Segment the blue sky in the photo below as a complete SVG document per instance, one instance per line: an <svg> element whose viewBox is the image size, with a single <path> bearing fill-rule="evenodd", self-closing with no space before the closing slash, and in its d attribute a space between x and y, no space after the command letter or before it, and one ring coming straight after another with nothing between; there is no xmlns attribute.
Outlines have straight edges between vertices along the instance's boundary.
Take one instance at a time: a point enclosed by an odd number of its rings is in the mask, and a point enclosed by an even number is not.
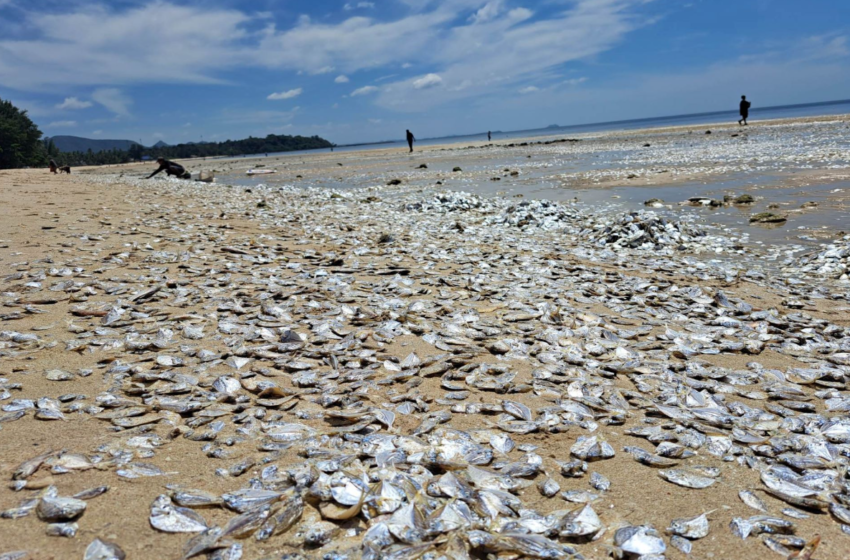
<svg viewBox="0 0 850 560"><path fill-rule="evenodd" d="M233 139L270 134L317 134L337 143L397 139L409 128L421 137L585 123L735 108L739 95L746 93L756 107L850 98L850 2L843 0L311 0L111 0L107 2L72 0L0 0L0 96L27 109L46 134L141 140L145 143Z"/></svg>

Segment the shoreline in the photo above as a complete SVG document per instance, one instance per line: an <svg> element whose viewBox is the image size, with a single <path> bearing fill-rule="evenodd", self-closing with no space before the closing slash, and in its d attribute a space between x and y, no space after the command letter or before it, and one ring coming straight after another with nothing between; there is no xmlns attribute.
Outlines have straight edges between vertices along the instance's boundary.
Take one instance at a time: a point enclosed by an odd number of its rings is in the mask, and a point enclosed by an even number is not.
<svg viewBox="0 0 850 560"><path fill-rule="evenodd" d="M705 131L708 127L726 131L730 129L745 132L752 127L764 126L799 125L850 120L850 112L845 114L758 120L747 126L740 126L736 123L719 122L690 125L663 126L634 129L622 129L576 133L564 138L590 138L620 136L635 136L695 131ZM394 147L332 152L325 149L306 152L273 154L268 156L254 154L247 156L224 156L212 158L186 158L179 161L193 163L214 162L230 163L241 161L247 161L317 156L339 156L372 154L377 156L403 154L407 152L407 147ZM549 135L532 135L490 142L484 141L470 141L444 142L437 144L430 144L419 148L415 146L415 153L427 153L435 151L471 147L480 148L484 146L503 147L509 144L546 141L555 137L564 136L562 132ZM124 166L150 165L150 162L132 162L134 163L82 167L78 169L112 169Z"/></svg>

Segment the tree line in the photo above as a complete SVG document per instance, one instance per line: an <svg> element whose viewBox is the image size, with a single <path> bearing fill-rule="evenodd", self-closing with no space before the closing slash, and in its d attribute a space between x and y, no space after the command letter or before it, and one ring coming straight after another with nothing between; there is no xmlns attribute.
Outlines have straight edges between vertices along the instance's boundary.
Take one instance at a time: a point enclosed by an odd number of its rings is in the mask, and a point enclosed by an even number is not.
<svg viewBox="0 0 850 560"><path fill-rule="evenodd" d="M199 157L234 156L284 152L327 148L334 147L332 143L318 136L311 137L279 135L271 134L263 138L255 137L233 141L195 143L156 147L143 147L137 144L130 148L129 155L134 159L142 159L145 155L152 158L163 157L169 159L175 159Z"/></svg>
<svg viewBox="0 0 850 560"><path fill-rule="evenodd" d="M115 149L98 152L89 151L61 152L50 138L42 138L42 133L27 115L26 111L18 109L11 102L0 100L0 169L31 167L45 167L51 158L60 166L68 165L73 166L118 164L150 158L182 159L196 157L234 156L329 148L335 145L319 136L306 137L271 134L263 138L250 137L246 139L233 141L196 143L157 147L146 147L136 144L126 151Z"/></svg>

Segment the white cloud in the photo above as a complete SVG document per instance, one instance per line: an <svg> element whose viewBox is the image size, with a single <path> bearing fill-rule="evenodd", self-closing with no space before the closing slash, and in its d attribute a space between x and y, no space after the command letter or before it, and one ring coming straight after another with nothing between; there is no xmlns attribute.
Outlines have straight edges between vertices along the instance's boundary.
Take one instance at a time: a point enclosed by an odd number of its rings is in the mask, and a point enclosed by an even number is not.
<svg viewBox="0 0 850 560"><path fill-rule="evenodd" d="M322 74L327 74L332 72L336 69L334 68L336 67L328 65L318 69L311 72L313 74L321 75Z"/></svg>
<svg viewBox="0 0 850 560"><path fill-rule="evenodd" d="M82 101L75 97L67 97L61 104L57 104L55 108L62 110L68 110L83 109L91 107L94 103L87 101Z"/></svg>
<svg viewBox="0 0 850 560"><path fill-rule="evenodd" d="M366 95L371 94L377 92L379 88L372 86L364 86L353 91L351 94L352 97Z"/></svg>
<svg viewBox="0 0 850 560"><path fill-rule="evenodd" d="M473 15L470 20L477 23L483 23L491 20L498 16L503 10L504 4L504 0L493 0L488 2Z"/></svg>
<svg viewBox="0 0 850 560"><path fill-rule="evenodd" d="M563 83L567 85L579 85L588 81L588 77L578 77L580 78L569 79L564 81Z"/></svg>
<svg viewBox="0 0 850 560"><path fill-rule="evenodd" d="M294 89L282 92L270 94L267 98L269 100L284 100L291 99L297 97L302 94L303 90L301 87Z"/></svg>
<svg viewBox="0 0 850 560"><path fill-rule="evenodd" d="M376 5L372 2L363 2L359 2L355 5L356 4L346 3L342 8L347 11L351 11L357 9L357 8L362 9L373 9Z"/></svg>
<svg viewBox="0 0 850 560"><path fill-rule="evenodd" d="M206 6L180 6L164 1L155 1L142 6L126 8L124 3L98 4L67 3L65 8L57 11L29 9L24 13L28 39L0 39L0 75L5 87L29 90L45 90L54 85L107 85L138 83L186 82L209 83L219 81L212 76L215 70L245 63L245 40L248 35L242 26L252 18L240 11L210 8Z"/></svg>
<svg viewBox="0 0 850 560"><path fill-rule="evenodd" d="M72 120L65 120L61 121L56 121L52 122L47 125L48 128L54 128L73 127L77 126L77 122Z"/></svg>
<svg viewBox="0 0 850 560"><path fill-rule="evenodd" d="M439 43L442 28L457 17L457 10L446 3L429 12L413 14L393 21L379 21L367 17L355 16L336 24L302 22L289 30L279 31L272 27L267 30L257 48L257 64L273 67L312 72L327 66L334 66L348 73L363 69L379 67L407 60L428 57Z"/></svg>
<svg viewBox="0 0 850 560"><path fill-rule="evenodd" d="M120 90L115 88L101 88L93 92L91 97L97 103L101 105L111 112L120 117L125 117L130 115L129 110L129 106L133 103L131 99Z"/></svg>
<svg viewBox="0 0 850 560"><path fill-rule="evenodd" d="M567 63L591 58L610 49L622 41L627 34L646 22L635 14L634 8L647 3L642 0L574 0L569 3L570 8L546 17L537 18L529 9L517 8L505 11L494 5L485 10L487 4L482 1L476 14L482 10L481 16L464 25L457 25L446 31L426 62L437 70L445 85L438 92L418 90L411 79L391 83L383 88L376 102L382 107L400 111L425 111L436 105L448 103L467 98L520 89L522 85L549 77L555 69Z"/></svg>
<svg viewBox="0 0 850 560"><path fill-rule="evenodd" d="M344 75L340 75L336 77L335 82L335 83L340 84L347 83L350 81L348 77Z"/></svg>
<svg viewBox="0 0 850 560"><path fill-rule="evenodd" d="M441 85L443 81L441 77L436 74L430 73L426 75L414 80L412 84L415 89L427 89L435 87Z"/></svg>
<svg viewBox="0 0 850 560"><path fill-rule="evenodd" d="M521 88L518 93L525 94L529 94L537 92L541 91L539 90L541 89L535 86L526 86L528 87Z"/></svg>
<svg viewBox="0 0 850 560"><path fill-rule="evenodd" d="M103 130L95 130L94 132L93 130L91 134L95 136L98 136L103 134Z"/></svg>

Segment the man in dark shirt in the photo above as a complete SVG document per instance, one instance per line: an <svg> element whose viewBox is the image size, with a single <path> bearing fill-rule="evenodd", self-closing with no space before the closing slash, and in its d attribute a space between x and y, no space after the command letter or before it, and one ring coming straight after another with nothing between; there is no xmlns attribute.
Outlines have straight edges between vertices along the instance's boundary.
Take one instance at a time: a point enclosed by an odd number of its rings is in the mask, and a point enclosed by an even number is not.
<svg viewBox="0 0 850 560"><path fill-rule="evenodd" d="M750 102L746 100L746 96L742 94L739 110L741 118L739 121L739 125L747 125L747 120L749 111L751 104Z"/></svg>
<svg viewBox="0 0 850 560"><path fill-rule="evenodd" d="M191 179L191 173L187 172L183 166L174 162L172 162L163 158L158 158L157 161L159 168L146 178L149 179L161 172L165 171L169 176L173 176L184 179Z"/></svg>
<svg viewBox="0 0 850 560"><path fill-rule="evenodd" d="M406 133L407 142L408 142L411 154L413 151L413 144L415 140L415 138L413 134L412 134L410 130L407 130Z"/></svg>

